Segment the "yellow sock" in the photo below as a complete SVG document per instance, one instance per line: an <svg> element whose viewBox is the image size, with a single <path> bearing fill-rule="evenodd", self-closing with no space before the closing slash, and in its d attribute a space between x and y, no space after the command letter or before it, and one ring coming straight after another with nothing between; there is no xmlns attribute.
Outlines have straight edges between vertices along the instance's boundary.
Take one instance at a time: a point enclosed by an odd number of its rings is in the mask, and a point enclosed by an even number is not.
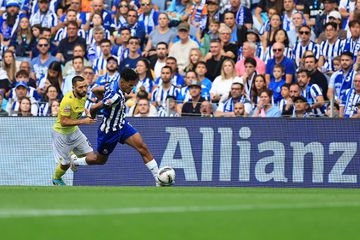
<svg viewBox="0 0 360 240"><path fill-rule="evenodd" d="M53 177L53 179L61 179L61 178L66 172L66 170L61 169L61 163L59 163L56 168L55 173Z"/></svg>

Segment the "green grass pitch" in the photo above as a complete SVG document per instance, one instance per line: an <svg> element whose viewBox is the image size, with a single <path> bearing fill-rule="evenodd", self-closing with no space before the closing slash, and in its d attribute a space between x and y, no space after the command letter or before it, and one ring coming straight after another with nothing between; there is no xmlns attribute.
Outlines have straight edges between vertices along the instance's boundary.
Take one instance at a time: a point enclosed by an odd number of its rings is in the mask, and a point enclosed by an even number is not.
<svg viewBox="0 0 360 240"><path fill-rule="evenodd" d="M351 240L360 239L360 191L355 189L286 189L254 188L230 188L178 187L166 188L144 187L0 187L0 240L23 239L45 240L70 239L158 239L184 240L193 239L221 240L225 239L260 240L268 239L301 240L342 239Z"/></svg>

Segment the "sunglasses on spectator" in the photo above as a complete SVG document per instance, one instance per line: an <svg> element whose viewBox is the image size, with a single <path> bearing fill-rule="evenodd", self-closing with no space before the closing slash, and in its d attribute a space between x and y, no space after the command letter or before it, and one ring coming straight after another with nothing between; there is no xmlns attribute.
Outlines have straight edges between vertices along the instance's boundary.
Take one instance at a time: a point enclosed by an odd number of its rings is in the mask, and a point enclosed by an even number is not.
<svg viewBox="0 0 360 240"><path fill-rule="evenodd" d="M39 47L48 47L50 45L48 44L38 44Z"/></svg>
<svg viewBox="0 0 360 240"><path fill-rule="evenodd" d="M279 52L283 51L283 49L273 49L274 52Z"/></svg>
<svg viewBox="0 0 360 240"><path fill-rule="evenodd" d="M299 31L300 35L304 34L309 35L311 33L308 31Z"/></svg>
<svg viewBox="0 0 360 240"><path fill-rule="evenodd" d="M141 6L150 6L152 4L148 3L142 3Z"/></svg>

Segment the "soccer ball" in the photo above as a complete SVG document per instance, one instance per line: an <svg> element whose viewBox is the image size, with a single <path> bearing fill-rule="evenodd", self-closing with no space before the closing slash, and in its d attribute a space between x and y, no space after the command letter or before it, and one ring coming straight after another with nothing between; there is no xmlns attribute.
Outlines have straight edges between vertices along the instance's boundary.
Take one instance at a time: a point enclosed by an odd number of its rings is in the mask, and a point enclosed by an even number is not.
<svg viewBox="0 0 360 240"><path fill-rule="evenodd" d="M175 172L173 168L168 166L167 166L159 169L158 175L157 177L159 182L161 186L170 186L174 184L175 180Z"/></svg>

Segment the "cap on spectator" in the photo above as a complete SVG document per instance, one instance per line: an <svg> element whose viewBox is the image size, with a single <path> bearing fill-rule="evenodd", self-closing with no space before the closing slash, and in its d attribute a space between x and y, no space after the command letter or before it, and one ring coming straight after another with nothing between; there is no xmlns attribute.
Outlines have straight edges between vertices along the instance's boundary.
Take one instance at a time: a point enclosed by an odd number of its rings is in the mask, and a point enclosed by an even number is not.
<svg viewBox="0 0 360 240"><path fill-rule="evenodd" d="M189 88L193 86L195 86L201 88L201 82L194 80L192 80L189 86Z"/></svg>
<svg viewBox="0 0 360 240"><path fill-rule="evenodd" d="M177 31L184 30L189 31L190 29L190 27L188 23L187 22L183 22L179 24L177 29L179 30Z"/></svg>
<svg viewBox="0 0 360 240"><path fill-rule="evenodd" d="M6 8L11 7L16 7L20 8L20 4L19 4L18 0L8 0L6 3Z"/></svg>
<svg viewBox="0 0 360 240"><path fill-rule="evenodd" d="M329 18L332 17L336 19L340 19L341 21L341 16L340 12L339 12L335 10L334 10L330 12L328 16Z"/></svg>
<svg viewBox="0 0 360 240"><path fill-rule="evenodd" d="M26 88L27 90L28 88L28 86L26 82L22 81L21 81L17 83L16 82L15 89L19 87L20 86L22 86Z"/></svg>
<svg viewBox="0 0 360 240"><path fill-rule="evenodd" d="M118 62L118 60L113 56L111 56L107 58L107 62L109 62L110 60L114 60L117 64Z"/></svg>
<svg viewBox="0 0 360 240"><path fill-rule="evenodd" d="M303 103L308 103L306 98L302 96L298 96L300 97L295 97L293 98L293 102L296 103L298 101L305 102Z"/></svg>

